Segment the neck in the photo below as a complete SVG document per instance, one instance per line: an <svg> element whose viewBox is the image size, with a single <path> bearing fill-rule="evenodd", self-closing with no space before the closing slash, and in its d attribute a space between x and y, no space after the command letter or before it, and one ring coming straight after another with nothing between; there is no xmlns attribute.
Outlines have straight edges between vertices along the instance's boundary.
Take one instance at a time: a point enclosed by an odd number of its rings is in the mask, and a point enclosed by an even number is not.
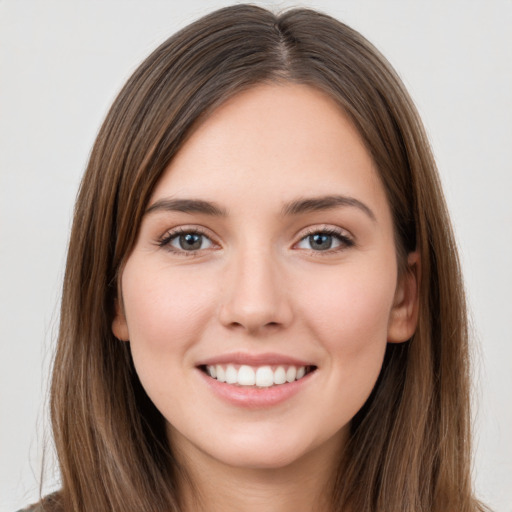
<svg viewBox="0 0 512 512"><path fill-rule="evenodd" d="M319 450L307 454L287 466L276 468L245 468L228 466L196 450L187 450L187 458L176 454L187 476L181 480L180 485L182 507L184 512L262 512L294 512L298 510L312 512L326 512L331 510L331 499L332 479L337 470L341 449L340 439L334 439Z"/></svg>

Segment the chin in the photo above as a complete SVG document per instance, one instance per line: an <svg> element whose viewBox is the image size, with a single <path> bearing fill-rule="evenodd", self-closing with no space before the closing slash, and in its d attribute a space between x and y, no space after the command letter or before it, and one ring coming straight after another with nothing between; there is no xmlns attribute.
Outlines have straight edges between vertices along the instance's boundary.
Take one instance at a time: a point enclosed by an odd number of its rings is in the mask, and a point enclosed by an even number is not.
<svg viewBox="0 0 512 512"><path fill-rule="evenodd" d="M283 449L283 447L274 447L258 448L259 445L248 448L244 447L239 450L232 450L232 453L226 455L222 461L227 465L234 467L257 470L277 470L291 466L296 462L302 458L303 454L292 447L288 449Z"/></svg>
<svg viewBox="0 0 512 512"><path fill-rule="evenodd" d="M287 468L291 468L295 465L309 464L316 460L320 461L330 459L345 442L345 428L330 435L311 437L310 430L290 432L290 429L279 428L277 432L272 428L267 431L263 427L257 432L234 432L222 439L217 435L216 441L208 445L199 446L199 449L221 464L235 468L253 470L277 470Z"/></svg>

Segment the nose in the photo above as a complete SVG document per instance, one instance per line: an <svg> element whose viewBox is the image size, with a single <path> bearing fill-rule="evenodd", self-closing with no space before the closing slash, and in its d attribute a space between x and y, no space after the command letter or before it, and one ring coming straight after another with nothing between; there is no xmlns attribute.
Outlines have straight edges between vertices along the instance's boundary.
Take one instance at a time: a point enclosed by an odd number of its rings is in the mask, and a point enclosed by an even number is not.
<svg viewBox="0 0 512 512"><path fill-rule="evenodd" d="M261 334L268 331L278 330L289 325L292 319L292 309L288 294L284 275L276 257L272 256L271 251L264 251L256 249L244 251L234 257L226 270L219 313L219 320L225 327L242 329L252 334Z"/></svg>

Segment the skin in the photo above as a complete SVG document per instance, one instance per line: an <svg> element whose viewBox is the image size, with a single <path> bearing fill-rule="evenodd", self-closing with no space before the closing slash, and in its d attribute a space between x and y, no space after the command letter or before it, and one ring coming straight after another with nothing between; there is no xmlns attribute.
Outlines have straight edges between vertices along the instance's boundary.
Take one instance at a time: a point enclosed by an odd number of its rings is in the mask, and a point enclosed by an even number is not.
<svg viewBox="0 0 512 512"><path fill-rule="evenodd" d="M148 395L167 420L170 443L195 484L194 492L183 482L185 509L199 510L192 496L201 496L208 510L283 511L328 509L322 500L346 440L351 420L368 397L378 377L387 343L405 342L414 333L417 313L417 253L409 255L409 271L398 277L391 212L375 166L353 125L332 99L312 87L293 84L259 85L228 100L198 127L168 167L154 191L135 246L121 275L122 295L112 329L117 338L130 341L136 370ZM250 354L274 353L306 360L317 367L297 393L277 406L246 408L227 402L212 392L197 365L206 359L235 353ZM285 214L282 209L294 201L337 195L361 202ZM189 199L213 202L224 215L169 210L161 206L170 199ZM201 230L201 249L194 251L183 250L175 228L185 232ZM331 249L318 250L309 235L334 230Z"/></svg>

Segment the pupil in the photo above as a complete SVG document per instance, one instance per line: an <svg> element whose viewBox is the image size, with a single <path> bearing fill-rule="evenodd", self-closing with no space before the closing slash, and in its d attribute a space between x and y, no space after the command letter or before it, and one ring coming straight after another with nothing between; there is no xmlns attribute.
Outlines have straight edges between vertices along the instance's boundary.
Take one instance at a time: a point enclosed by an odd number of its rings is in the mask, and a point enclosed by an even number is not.
<svg viewBox="0 0 512 512"><path fill-rule="evenodd" d="M320 250L327 250L331 248L332 244L332 236L327 234L315 234L310 236L310 244L313 249Z"/></svg>
<svg viewBox="0 0 512 512"><path fill-rule="evenodd" d="M192 233L188 233L180 236L179 240L181 248L187 250L195 250L200 249L202 240L201 239L201 235Z"/></svg>

